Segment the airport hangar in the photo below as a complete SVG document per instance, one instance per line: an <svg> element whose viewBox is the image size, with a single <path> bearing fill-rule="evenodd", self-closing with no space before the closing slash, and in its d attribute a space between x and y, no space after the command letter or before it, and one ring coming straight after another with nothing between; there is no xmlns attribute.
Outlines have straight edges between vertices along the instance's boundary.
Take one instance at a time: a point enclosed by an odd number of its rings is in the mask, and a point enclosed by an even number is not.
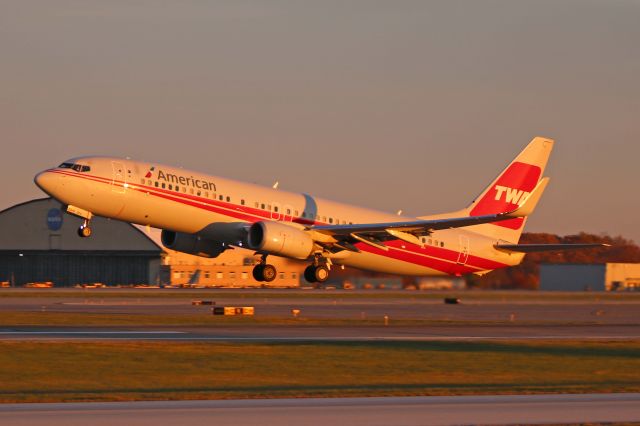
<svg viewBox="0 0 640 426"><path fill-rule="evenodd" d="M546 291L640 291L640 263L603 263L599 264L540 264L540 283L539 290Z"/></svg>
<svg viewBox="0 0 640 426"><path fill-rule="evenodd" d="M82 222L80 218L63 212L61 204L51 198L42 198L19 204L0 212L0 282L15 286L22 286L28 283L52 282L56 286L69 286L100 283L107 285L168 284L225 287L256 287L264 284L254 280L251 273L255 259L252 252L247 250L228 250L216 259L208 259L176 252L161 247L158 233L146 232L129 223L98 217L92 219L93 235L89 238L79 238L77 231ZM301 272L306 265L275 257L273 262L278 266L279 276L268 287L299 287Z"/></svg>
<svg viewBox="0 0 640 426"><path fill-rule="evenodd" d="M102 283L106 285L152 283L157 282L163 249L145 236L143 232L128 223L97 217L91 220L94 233L91 238L79 238L77 231L82 222L80 218L64 213L60 203L50 198L43 198L19 204L0 212L0 280L18 286L34 282L52 282L57 286L67 286L90 283Z"/></svg>

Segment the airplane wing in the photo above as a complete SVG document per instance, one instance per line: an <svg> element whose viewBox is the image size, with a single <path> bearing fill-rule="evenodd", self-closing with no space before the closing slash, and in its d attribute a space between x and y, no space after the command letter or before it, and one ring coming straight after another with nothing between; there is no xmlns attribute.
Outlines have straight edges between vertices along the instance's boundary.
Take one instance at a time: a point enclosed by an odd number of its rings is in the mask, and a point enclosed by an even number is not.
<svg viewBox="0 0 640 426"><path fill-rule="evenodd" d="M542 178L527 198L520 201L519 207L512 211L487 215L425 220L362 224L340 225L332 225L310 226L308 230L327 235L338 241L352 239L369 244L382 249L387 249L381 242L391 238L399 239L422 246L418 236L427 235L436 230L456 228L501 221L519 217L527 216L532 213L548 183L549 178ZM350 245L337 246L353 251Z"/></svg>

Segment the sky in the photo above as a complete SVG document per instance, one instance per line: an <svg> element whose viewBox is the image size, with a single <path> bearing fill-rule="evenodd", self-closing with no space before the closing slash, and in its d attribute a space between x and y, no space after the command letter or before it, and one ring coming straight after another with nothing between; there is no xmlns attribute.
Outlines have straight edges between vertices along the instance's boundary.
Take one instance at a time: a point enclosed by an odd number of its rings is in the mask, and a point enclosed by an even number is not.
<svg viewBox="0 0 640 426"><path fill-rule="evenodd" d="M0 209L44 195L33 183L34 174L74 156L104 154L161 163L267 185L279 180L281 188L391 212L401 209L408 215L434 214L464 208L535 135L557 140L546 174L552 180L526 230L570 234L582 231L623 236L640 242L636 211L640 210L637 173L640 141L640 1L539 0L345 1L65 0L0 0L0 146L2 150Z"/></svg>

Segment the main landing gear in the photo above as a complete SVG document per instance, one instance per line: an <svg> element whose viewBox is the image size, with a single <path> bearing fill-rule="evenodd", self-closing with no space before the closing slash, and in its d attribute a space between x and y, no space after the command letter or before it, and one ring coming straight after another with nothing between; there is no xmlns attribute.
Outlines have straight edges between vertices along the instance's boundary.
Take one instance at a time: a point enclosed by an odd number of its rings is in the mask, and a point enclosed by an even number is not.
<svg viewBox="0 0 640 426"><path fill-rule="evenodd" d="M90 226L90 220L85 218L82 225L79 227L78 231L78 235L83 238L87 238L91 236L92 234L92 230Z"/></svg>
<svg viewBox="0 0 640 426"><path fill-rule="evenodd" d="M255 280L261 282L272 282L276 277L277 273L276 268L272 265L266 263L267 255L263 255L260 263L256 265L253 269L252 273Z"/></svg>
<svg viewBox="0 0 640 426"><path fill-rule="evenodd" d="M327 281L329 277L329 268L326 263L321 262L322 257L318 256L314 260L313 264L307 267L304 272L305 279L310 283L323 283ZM261 282L272 282L277 277L277 271L274 266L266 263L267 255L262 255L261 262L254 266L252 273L255 280Z"/></svg>

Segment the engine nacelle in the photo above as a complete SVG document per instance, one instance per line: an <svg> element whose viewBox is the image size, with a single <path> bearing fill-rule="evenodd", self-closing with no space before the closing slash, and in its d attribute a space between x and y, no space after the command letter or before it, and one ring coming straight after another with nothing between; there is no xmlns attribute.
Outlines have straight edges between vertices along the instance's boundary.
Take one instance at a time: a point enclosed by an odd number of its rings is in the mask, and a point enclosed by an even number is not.
<svg viewBox="0 0 640 426"><path fill-rule="evenodd" d="M203 257L216 257L226 250L228 247L226 244L216 241L204 238L197 235L171 231L166 230L162 230L161 237L162 244L169 249Z"/></svg>
<svg viewBox="0 0 640 426"><path fill-rule="evenodd" d="M276 222L266 221L261 221L253 224L250 228L248 234L248 245L251 249L272 254L298 259L306 259L312 254L314 246L314 241L307 233L291 226Z"/></svg>

